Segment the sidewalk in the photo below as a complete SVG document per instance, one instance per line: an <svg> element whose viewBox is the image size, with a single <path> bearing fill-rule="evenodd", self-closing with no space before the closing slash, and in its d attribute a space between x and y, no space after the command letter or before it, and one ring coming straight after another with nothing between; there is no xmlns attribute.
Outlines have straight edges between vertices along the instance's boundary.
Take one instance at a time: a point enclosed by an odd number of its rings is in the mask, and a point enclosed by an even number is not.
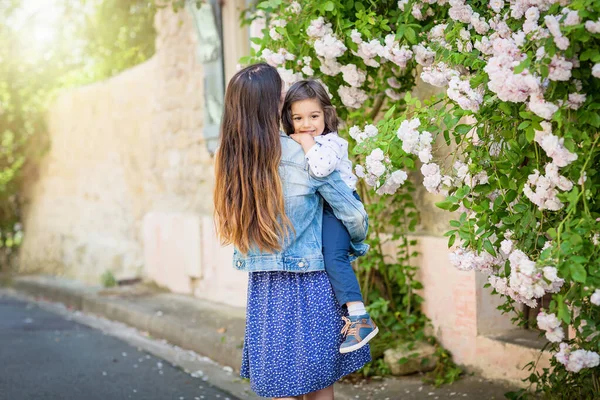
<svg viewBox="0 0 600 400"><path fill-rule="evenodd" d="M165 292L142 285L106 289L86 286L78 282L47 276L21 276L11 280L8 286L39 301L59 302L72 309L126 324L154 338L164 339L172 344L207 357L228 369L232 368L235 372L231 375L230 382L224 382L222 389L230 391L232 384L239 386L234 392L247 394L247 399L259 399L248 391L248 383L237 378L241 357L244 332L244 309L212 303L193 297ZM423 383L418 375L398 378L387 378L354 385L347 383L336 384L336 399L342 400L359 399L386 400L405 399L442 399L453 398L484 399L503 399L506 392L517 389L502 382L491 382L476 376L468 376L453 384L437 388Z"/></svg>

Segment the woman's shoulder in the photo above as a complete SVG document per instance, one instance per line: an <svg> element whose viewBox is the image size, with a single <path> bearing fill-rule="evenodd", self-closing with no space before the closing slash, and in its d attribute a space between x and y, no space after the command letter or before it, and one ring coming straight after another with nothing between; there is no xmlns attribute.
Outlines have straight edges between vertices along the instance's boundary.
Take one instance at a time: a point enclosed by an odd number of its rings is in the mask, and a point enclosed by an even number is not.
<svg viewBox="0 0 600 400"><path fill-rule="evenodd" d="M284 134L280 135L281 140L282 154L281 159L282 163L293 164L298 166L302 168L306 163L303 151L301 145L296 142L288 136Z"/></svg>

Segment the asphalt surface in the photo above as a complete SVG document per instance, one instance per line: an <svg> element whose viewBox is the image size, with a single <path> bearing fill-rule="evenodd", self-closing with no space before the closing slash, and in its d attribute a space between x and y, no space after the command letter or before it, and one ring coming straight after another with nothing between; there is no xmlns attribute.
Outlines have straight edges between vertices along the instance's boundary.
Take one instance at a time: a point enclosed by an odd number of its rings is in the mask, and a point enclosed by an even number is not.
<svg viewBox="0 0 600 400"><path fill-rule="evenodd" d="M35 305L0 296L0 400L106 400L133 399L156 400L192 400L199 399L238 400L237 398L212 386L206 377L194 377L160 359L101 332L41 309Z"/></svg>
<svg viewBox="0 0 600 400"><path fill-rule="evenodd" d="M42 275L13 277L9 287L0 287L0 301L3 297L33 304L41 308L130 344L134 349L142 349L152 355L196 376L209 382L224 391L233 394L230 399L259 400L264 399L253 393L248 382L239 378L236 368L242 358L242 343L245 327L245 313L243 308L231 307L184 295L169 293L142 285L133 285L106 290L64 278ZM336 384L336 400L385 400L450 399L463 398L481 400L504 399L507 392L518 390L518 386L497 380L490 380L468 372L459 381L437 388L422 382L422 376L385 377L351 383L347 382ZM2 343L0 335L0 400L2 400L2 379L6 362L2 363ZM515 351L510 344L505 343L506 351ZM186 399L194 399L199 396L188 397L181 395ZM156 399L159 395L146 397ZM224 400L222 395L215 399Z"/></svg>

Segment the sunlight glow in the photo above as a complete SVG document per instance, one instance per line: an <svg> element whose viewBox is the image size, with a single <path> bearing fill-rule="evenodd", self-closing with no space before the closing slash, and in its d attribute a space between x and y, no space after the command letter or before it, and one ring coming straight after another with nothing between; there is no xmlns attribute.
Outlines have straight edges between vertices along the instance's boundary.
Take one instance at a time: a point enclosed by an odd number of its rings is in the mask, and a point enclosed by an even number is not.
<svg viewBox="0 0 600 400"><path fill-rule="evenodd" d="M23 0L20 12L15 22L16 27L21 31L24 43L33 50L43 51L52 44L57 35L58 24L63 10L59 0Z"/></svg>

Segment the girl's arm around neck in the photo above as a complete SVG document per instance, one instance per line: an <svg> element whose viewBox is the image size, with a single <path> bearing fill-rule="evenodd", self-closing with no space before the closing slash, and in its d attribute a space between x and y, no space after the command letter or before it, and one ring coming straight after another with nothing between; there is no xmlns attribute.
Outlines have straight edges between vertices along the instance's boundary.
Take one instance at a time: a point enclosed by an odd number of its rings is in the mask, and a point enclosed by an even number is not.
<svg viewBox="0 0 600 400"><path fill-rule="evenodd" d="M353 242L358 243L365 240L368 230L368 218L363 203L356 199L349 188L337 172L325 178L314 178L319 193L332 208L335 216L345 225Z"/></svg>
<svg viewBox="0 0 600 400"><path fill-rule="evenodd" d="M337 169L341 161L347 157L347 145L344 140L340 138L335 134L330 134L326 136L319 136L316 141L311 135L310 139L298 139L306 141L306 145L299 141L303 148L311 173L320 178L328 176Z"/></svg>
<svg viewBox="0 0 600 400"><path fill-rule="evenodd" d="M289 135L292 139L301 145L305 154L309 152L309 151L316 143L312 135L308 134L293 134Z"/></svg>

